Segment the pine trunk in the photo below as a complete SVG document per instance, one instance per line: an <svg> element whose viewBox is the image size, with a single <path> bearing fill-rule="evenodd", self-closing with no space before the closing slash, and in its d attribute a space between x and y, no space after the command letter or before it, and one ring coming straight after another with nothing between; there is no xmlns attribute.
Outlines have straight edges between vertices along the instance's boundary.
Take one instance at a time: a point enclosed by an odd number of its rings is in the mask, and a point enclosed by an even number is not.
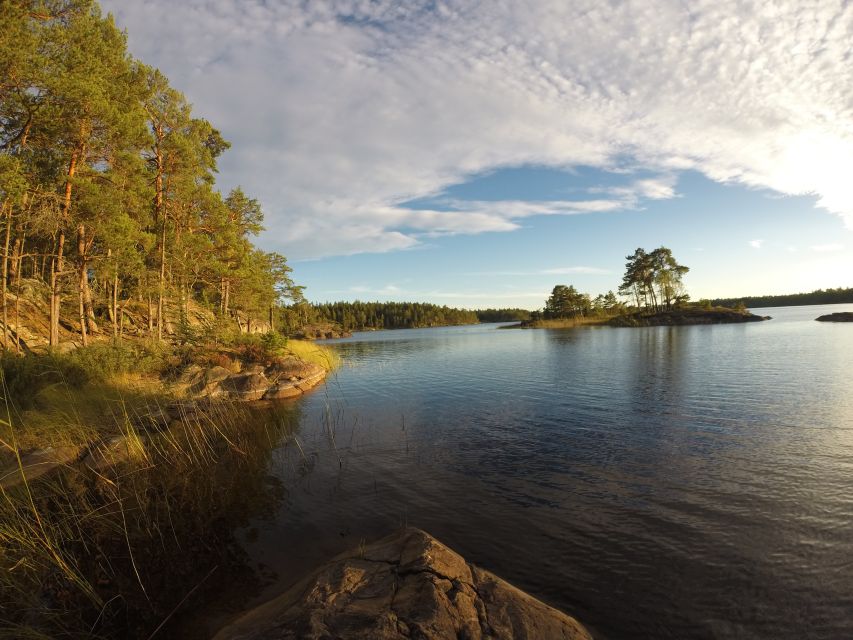
<svg viewBox="0 0 853 640"><path fill-rule="evenodd" d="M61 296L59 279L64 267L64 247L65 239L64 226L68 220L70 211L73 185L72 181L76 172L78 160L83 149L77 148L72 154L70 161L65 184L62 211L58 233L55 256L51 264L51 271L50 288L51 292L49 325L50 329L49 345L55 348L59 343L59 321L61 302Z"/></svg>

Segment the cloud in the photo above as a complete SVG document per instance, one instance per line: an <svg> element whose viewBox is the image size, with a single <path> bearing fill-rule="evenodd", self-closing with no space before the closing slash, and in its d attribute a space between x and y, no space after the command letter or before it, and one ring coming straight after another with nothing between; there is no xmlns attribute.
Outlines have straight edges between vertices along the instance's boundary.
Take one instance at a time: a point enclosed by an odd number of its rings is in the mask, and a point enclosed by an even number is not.
<svg viewBox="0 0 853 640"><path fill-rule="evenodd" d="M755 239L749 241L749 245L753 248L757 249L761 249L765 241L762 239Z"/></svg>
<svg viewBox="0 0 853 640"><path fill-rule="evenodd" d="M530 276L553 275L570 275L574 274L589 275L611 275L613 272L609 270L595 267L585 266L574 266L572 267L564 267L523 271L518 270L498 271L489 271L471 272L464 274L470 276L498 277L509 276Z"/></svg>
<svg viewBox="0 0 853 640"><path fill-rule="evenodd" d="M268 230L262 242L295 258L408 249L431 235L513 231L526 216L578 214L641 207L643 199L673 198L678 171L697 170L714 180L768 188L784 194L815 194L820 205L853 225L853 96L849 81L849 47L853 10L851 3L714 2L559 0L412 0L408 2L347 0L205 0L126 2L102 0L128 30L130 50L147 62L161 67L233 144L220 166L223 186L241 184L265 205ZM521 165L620 169L622 160L661 176L634 182L628 192L610 193L586 203L476 203L448 212L408 212L402 202L433 195L480 172Z"/></svg>
<svg viewBox="0 0 853 640"><path fill-rule="evenodd" d="M814 245L809 247L812 251L824 253L827 252L832 252L841 251L844 249L844 245L837 243L827 243L829 244Z"/></svg>

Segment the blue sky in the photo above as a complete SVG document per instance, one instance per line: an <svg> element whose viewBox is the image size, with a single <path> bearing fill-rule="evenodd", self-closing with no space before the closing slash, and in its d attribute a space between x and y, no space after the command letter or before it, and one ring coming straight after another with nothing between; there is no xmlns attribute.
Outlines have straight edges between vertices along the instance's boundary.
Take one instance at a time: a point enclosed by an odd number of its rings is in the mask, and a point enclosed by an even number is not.
<svg viewBox="0 0 853 640"><path fill-rule="evenodd" d="M233 145L220 163L220 188L240 185L264 205L267 229L258 243L287 255L309 299L422 300L469 307L502 306L538 307L554 283L572 284L593 294L617 288L626 255L638 247L668 246L691 270L685 281L693 298L791 292L853 284L853 92L849 68L853 35L853 4L823 0L817 3L708 0L694 2L627 0L602 3L597 0L310 0L204 0L127 2L103 0L128 35L131 52L161 69Z"/></svg>
<svg viewBox="0 0 853 640"><path fill-rule="evenodd" d="M571 284L594 295L617 289L627 255L640 245L649 250L661 245L672 248L678 260L692 269L684 280L694 298L789 292L853 285L853 248L842 220L816 208L814 196L781 196L773 191L716 183L693 171L678 175L674 198L642 200L631 207L593 214L530 216L515 231L435 237L409 250L379 254L358 254L296 263L300 279L318 301L356 298L374 300L424 299L451 305L540 307L554 283ZM509 200L544 201L589 195L590 191L619 188L637 176L582 167L570 172L540 167L501 169L451 187L439 196L411 201L404 206L438 208L447 206L448 200L501 201Z"/></svg>

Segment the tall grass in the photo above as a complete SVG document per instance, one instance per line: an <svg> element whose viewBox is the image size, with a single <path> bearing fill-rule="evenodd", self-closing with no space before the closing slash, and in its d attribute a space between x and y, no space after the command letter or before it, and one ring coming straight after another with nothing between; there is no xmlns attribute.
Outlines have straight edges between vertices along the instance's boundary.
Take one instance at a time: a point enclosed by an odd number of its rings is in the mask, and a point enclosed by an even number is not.
<svg viewBox="0 0 853 640"><path fill-rule="evenodd" d="M129 412L113 411L110 432L125 434L121 439L94 447L83 461L37 482L23 481L15 487L0 490L0 638L51 637L147 638L156 630L164 637L192 598L215 596L223 580L231 581L236 573L249 580L233 536L234 523L243 524L248 515L277 500L277 492L270 492L265 467L272 447L295 420L273 420L242 404L219 403L202 406L181 406L169 429L153 432L141 428ZM14 442L19 429L10 411L3 427L7 440ZM149 407L150 414L163 409L156 405Z"/></svg>
<svg viewBox="0 0 853 640"><path fill-rule="evenodd" d="M295 356L305 361L313 363L323 367L329 371L339 367L342 362L338 353L332 349L323 345L319 345L310 341L289 339L284 350L290 354Z"/></svg>

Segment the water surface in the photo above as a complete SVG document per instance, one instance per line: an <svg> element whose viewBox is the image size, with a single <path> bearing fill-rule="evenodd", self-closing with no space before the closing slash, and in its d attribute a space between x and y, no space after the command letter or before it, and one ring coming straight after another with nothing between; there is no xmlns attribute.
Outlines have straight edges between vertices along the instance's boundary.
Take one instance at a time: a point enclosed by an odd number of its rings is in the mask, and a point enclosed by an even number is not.
<svg viewBox="0 0 853 640"><path fill-rule="evenodd" d="M757 310L773 321L739 325L615 329L591 327L562 330L498 330L496 325L367 333L332 342L346 363L325 387L302 399L298 434L277 446L268 470L287 489L274 514L257 520L242 536L251 559L279 576L255 601L264 600L326 557L405 524L422 527L481 565L545 601L576 616L602 638L853 638L853 383L853 325L816 323L813 318L832 311L853 310L853 304Z"/></svg>

